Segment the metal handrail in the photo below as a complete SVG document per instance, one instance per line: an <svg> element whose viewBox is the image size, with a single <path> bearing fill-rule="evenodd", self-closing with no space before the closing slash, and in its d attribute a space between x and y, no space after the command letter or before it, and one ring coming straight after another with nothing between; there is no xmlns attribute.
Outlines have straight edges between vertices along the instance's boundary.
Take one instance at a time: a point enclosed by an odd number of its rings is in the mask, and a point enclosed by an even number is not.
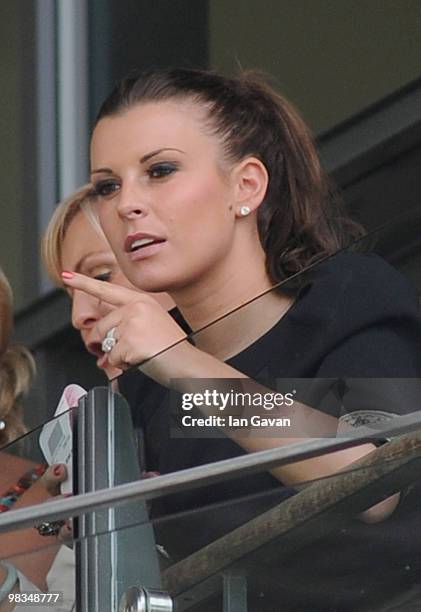
<svg viewBox="0 0 421 612"><path fill-rule="evenodd" d="M174 493L199 487L224 480L319 456L323 454L357 446L375 439L386 438L421 429L421 412L415 412L410 414L396 417L381 428L374 430L366 427L358 429L358 434L350 435L346 437L310 440L212 463L159 476L154 478L131 482L108 489L104 489L69 498L54 500L5 513L0 518L0 533L7 531L36 525L45 520L58 520L78 515L101 508L119 504L136 499L150 500Z"/></svg>
<svg viewBox="0 0 421 612"><path fill-rule="evenodd" d="M186 608L197 600L189 590L209 579L242 563L246 566L252 555L254 566L259 566L261 560L269 558L272 550L276 550L277 558L287 559L289 554L301 547L321 538L342 526L346 520L357 515L385 498L405 489L420 479L421 449L421 430L397 437L349 465L349 470L336 472L330 476L313 482L287 499L274 503L267 509L174 564L164 571L162 577L165 588L174 596L182 595L189 603Z"/></svg>

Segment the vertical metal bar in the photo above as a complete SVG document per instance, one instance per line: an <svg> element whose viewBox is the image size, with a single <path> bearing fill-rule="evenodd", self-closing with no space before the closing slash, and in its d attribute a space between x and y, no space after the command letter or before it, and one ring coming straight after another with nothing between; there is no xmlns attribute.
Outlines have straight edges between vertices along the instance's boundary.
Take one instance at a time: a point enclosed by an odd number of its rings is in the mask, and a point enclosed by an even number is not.
<svg viewBox="0 0 421 612"><path fill-rule="evenodd" d="M57 197L57 189L56 112L57 97L55 76L56 72L56 25L54 0L44 0L35 4L36 18L36 135L37 149L36 153L37 167L37 202L38 220L37 227L39 232L43 231L52 214ZM40 283L39 289L42 293L51 288L52 284L47 278L42 269L42 264L40 260L38 263Z"/></svg>
<svg viewBox="0 0 421 612"><path fill-rule="evenodd" d="M237 573L225 572L223 575L223 612L247 612L247 578L245 575Z"/></svg>
<svg viewBox="0 0 421 612"><path fill-rule="evenodd" d="M79 519L77 530L77 596L78 610L99 610L109 612L116 610L123 593L132 585L139 584L146 587L159 589L161 585L159 567L153 531L149 522L145 503L131 502L122 506L104 509L84 515ZM122 397L105 388L95 388L79 404L76 442L77 462L77 492L82 493L110 487L140 479L140 475L129 407Z"/></svg>
<svg viewBox="0 0 421 612"><path fill-rule="evenodd" d="M88 167L87 157L88 147L88 117L89 113L88 104L88 13L86 0L56 0L57 15L57 69L58 91L58 126L59 148L59 197L62 198L87 181Z"/></svg>

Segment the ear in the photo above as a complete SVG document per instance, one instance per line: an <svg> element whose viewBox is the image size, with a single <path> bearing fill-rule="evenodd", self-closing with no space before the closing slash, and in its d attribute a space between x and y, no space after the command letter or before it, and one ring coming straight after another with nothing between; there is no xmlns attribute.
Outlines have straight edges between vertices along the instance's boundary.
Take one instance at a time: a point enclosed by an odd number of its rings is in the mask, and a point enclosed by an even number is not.
<svg viewBox="0 0 421 612"><path fill-rule="evenodd" d="M268 183L268 173L265 166L260 160L255 157L248 157L237 164L232 171L232 180L234 199L235 214L240 217L245 216L254 211L260 206L266 194Z"/></svg>

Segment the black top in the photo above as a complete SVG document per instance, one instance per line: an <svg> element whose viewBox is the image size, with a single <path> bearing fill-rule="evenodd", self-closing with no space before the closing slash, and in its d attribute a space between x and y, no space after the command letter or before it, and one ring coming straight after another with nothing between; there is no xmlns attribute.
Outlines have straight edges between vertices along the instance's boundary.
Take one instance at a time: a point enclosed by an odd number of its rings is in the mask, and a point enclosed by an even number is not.
<svg viewBox="0 0 421 612"><path fill-rule="evenodd" d="M228 362L234 368L270 386L278 378L327 379L325 384L305 385L303 400L339 417L351 412L350 423L357 424L371 418L373 410L398 414L417 410L417 398L421 397L416 380L389 380L421 378L421 324L418 316L416 296L401 275L377 256L342 253L321 264L305 275L293 306L271 330ZM375 610L383 596L390 598L398 585L409 584L418 577L421 563L414 554L414 539L418 528L409 535L410 525L407 515L418 516L418 495L408 494L389 520L368 527L356 519L346 532L334 533L306 552L301 550L280 568L283 609L309 611ZM147 469L164 473L244 454L245 450L229 439L178 439L169 437L168 391L140 375L126 374L121 381L121 388L132 406L135 423L145 431ZM162 537L174 556L184 556L293 493L267 473L173 496L153 505L156 516L270 490L271 496L259 496L230 510L213 511L188 520L188 538L171 538L172 529L162 530ZM372 382L360 379L390 379Z"/></svg>

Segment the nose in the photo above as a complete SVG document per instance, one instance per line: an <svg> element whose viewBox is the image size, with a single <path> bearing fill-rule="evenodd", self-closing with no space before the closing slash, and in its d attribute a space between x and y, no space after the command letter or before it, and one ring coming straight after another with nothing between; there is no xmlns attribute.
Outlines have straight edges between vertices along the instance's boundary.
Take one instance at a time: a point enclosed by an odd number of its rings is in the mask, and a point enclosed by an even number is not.
<svg viewBox="0 0 421 612"><path fill-rule="evenodd" d="M74 289L72 299L72 326L81 331L91 329L101 317L100 304L98 299L84 292Z"/></svg>
<svg viewBox="0 0 421 612"><path fill-rule="evenodd" d="M117 212L120 217L126 219L132 219L146 216L148 213L148 207L145 200L145 195L139 184L135 181L129 185L127 182L121 186L117 206Z"/></svg>

